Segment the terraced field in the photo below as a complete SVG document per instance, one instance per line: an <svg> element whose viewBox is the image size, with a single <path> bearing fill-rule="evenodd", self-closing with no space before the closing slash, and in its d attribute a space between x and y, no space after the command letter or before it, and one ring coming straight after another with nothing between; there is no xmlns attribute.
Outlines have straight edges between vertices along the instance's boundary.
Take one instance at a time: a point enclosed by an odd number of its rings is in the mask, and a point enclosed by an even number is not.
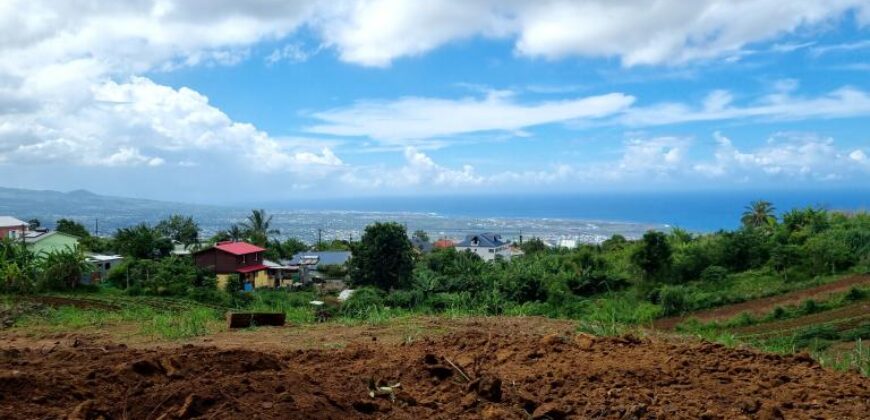
<svg viewBox="0 0 870 420"><path fill-rule="evenodd" d="M843 331L855 328L866 323L870 323L870 302L865 301L832 310L795 318L778 321L767 322L748 326L731 329L738 337L747 338L764 338L791 334L803 328L814 326L832 326L839 331Z"/></svg>
<svg viewBox="0 0 870 420"><path fill-rule="evenodd" d="M708 322L732 318L743 313L747 313L755 315L762 315L768 313L778 306L796 305L807 299L824 300L833 294L845 292L854 287L870 287L870 275L863 274L846 277L833 282L814 287L765 298L748 301L695 312L685 315L659 319L653 323L654 328L668 330L672 329L681 323L691 318L697 319L703 322Z"/></svg>

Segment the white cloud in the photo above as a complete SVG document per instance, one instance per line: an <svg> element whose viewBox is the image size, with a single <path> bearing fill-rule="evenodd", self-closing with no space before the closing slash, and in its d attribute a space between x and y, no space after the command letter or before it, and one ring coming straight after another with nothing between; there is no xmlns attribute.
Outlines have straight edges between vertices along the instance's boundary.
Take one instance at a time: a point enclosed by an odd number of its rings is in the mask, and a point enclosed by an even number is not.
<svg viewBox="0 0 870 420"><path fill-rule="evenodd" d="M863 152L859 150L849 153L836 147L834 140L813 134L795 133L778 133L769 138L765 145L750 151L742 151L736 148L730 139L717 132L714 136L717 146L713 160L695 164L694 169L699 173L712 177L729 177L763 179L777 178L782 177L787 179L826 180L838 179L858 174L870 172L870 165L864 165Z"/></svg>
<svg viewBox="0 0 870 420"><path fill-rule="evenodd" d="M862 16L870 15L869 8L865 0L836 0L821 2L814 0L761 0L738 2L726 0L646 0L632 1L588 0L584 1L546 0L533 2L518 0L434 0L423 2L407 2L399 0L372 0L353 2L329 2L317 12L314 25L327 43L336 47L342 60L372 66L386 66L399 57L418 55L450 42L476 36L516 39L515 50L519 55L554 59L570 56L619 57L625 66L672 64L719 57L740 52L747 44L774 39L780 35L827 23L854 9ZM869 19L860 19L862 25Z"/></svg>
<svg viewBox="0 0 870 420"><path fill-rule="evenodd" d="M4 146L0 151L7 162L23 161L30 163L61 161L90 166L159 166L165 163L167 155L196 153L205 156L217 154L253 171L284 171L299 172L317 166L334 166L342 164L329 148L322 148L320 154L302 150L289 150L285 145L249 124L232 121L226 114L209 104L208 98L188 88L175 89L157 84L147 78L135 77L126 82L107 81L90 87L87 80L79 81L72 99L61 96L49 96L50 102L35 113L0 115L0 141ZM184 158L185 166L195 163Z"/></svg>
<svg viewBox="0 0 870 420"><path fill-rule="evenodd" d="M314 113L312 116L323 123L307 128L313 133L343 136L365 136L389 142L438 137L486 131L515 131L538 125L584 119L598 118L614 114L626 108L634 101L633 97L618 93L568 100L523 104L514 100L509 92L500 91L491 93L483 98L448 99L409 97L389 102L359 102L350 107Z"/></svg>
<svg viewBox="0 0 870 420"><path fill-rule="evenodd" d="M306 50L304 44L297 42L292 42L283 46L282 48L273 50L273 52L265 58L266 64L275 64L282 61L286 61L292 63L301 63L306 61L313 55L318 53L320 49L317 49L312 51Z"/></svg>
<svg viewBox="0 0 870 420"><path fill-rule="evenodd" d="M724 91L715 91L708 96L701 107L694 107L680 103L662 103L644 107L637 107L627 110L616 122L631 126L650 126L702 121L710 121L753 118L788 120L811 118L844 118L870 115L870 96L868 92L851 87L843 87L818 97L800 97L792 95L788 92L796 87L794 82L781 82L776 84L777 92L761 97L758 101L742 106L734 105L731 94Z"/></svg>
<svg viewBox="0 0 870 420"><path fill-rule="evenodd" d="M870 40L862 40L862 41L834 44L820 45L811 49L810 53L814 56L818 57L830 53L842 53L865 49L870 49ZM869 8L865 10L870 10Z"/></svg>
<svg viewBox="0 0 870 420"><path fill-rule="evenodd" d="M122 147L116 152L108 156L104 159L93 162L98 165L113 166L134 166L142 164L146 164L149 166L159 166L165 163L164 159L157 157L149 157L142 155L138 149L127 147Z"/></svg>

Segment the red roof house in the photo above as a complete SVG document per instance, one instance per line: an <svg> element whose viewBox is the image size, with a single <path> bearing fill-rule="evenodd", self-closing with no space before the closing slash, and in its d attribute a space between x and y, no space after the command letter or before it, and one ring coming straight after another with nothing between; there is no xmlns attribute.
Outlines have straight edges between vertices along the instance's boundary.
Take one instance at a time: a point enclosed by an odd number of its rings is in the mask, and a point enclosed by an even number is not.
<svg viewBox="0 0 870 420"><path fill-rule="evenodd" d="M217 275L219 288L224 288L229 279L229 275L238 274L245 289L260 287L269 287L273 286L267 275L268 267L263 264L263 255L265 249L246 242L220 242L211 247L197 251L192 254L195 264L199 267L212 271Z"/></svg>
<svg viewBox="0 0 870 420"><path fill-rule="evenodd" d="M448 239L439 239L433 243L433 247L438 249L447 248L451 248L455 246L454 242Z"/></svg>

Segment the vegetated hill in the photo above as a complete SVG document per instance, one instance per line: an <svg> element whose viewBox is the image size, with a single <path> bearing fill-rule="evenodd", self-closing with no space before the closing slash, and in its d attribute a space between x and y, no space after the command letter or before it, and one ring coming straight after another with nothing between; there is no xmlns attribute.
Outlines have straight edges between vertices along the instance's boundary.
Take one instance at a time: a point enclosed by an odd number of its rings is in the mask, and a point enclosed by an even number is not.
<svg viewBox="0 0 870 420"><path fill-rule="evenodd" d="M86 190L63 192L48 190L34 190L0 187L0 215L10 215L26 221L36 217L45 226L51 227L59 218L71 218L84 224L90 229L94 229L98 220L101 232L107 232L116 228L141 222L154 222L170 214L179 213L195 215L199 217L217 216L226 212L226 208L211 206L122 197L99 195Z"/></svg>

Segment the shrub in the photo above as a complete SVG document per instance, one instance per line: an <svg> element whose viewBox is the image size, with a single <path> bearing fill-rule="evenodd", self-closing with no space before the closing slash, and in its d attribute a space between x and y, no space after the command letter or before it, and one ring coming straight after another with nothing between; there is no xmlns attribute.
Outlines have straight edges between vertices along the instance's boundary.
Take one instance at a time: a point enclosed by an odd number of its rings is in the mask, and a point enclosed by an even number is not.
<svg viewBox="0 0 870 420"><path fill-rule="evenodd" d="M853 286L847 293L844 297L845 300L852 302L863 300L867 296L867 292L865 290L859 289Z"/></svg>
<svg viewBox="0 0 870 420"><path fill-rule="evenodd" d="M410 309L420 304L424 299L424 295L418 290L394 290L384 298L384 303L386 306Z"/></svg>
<svg viewBox="0 0 870 420"><path fill-rule="evenodd" d="M382 291L372 287L363 287L356 290L350 298L341 304L340 310L343 315L351 317L360 318L364 317L373 308L378 308L383 306L384 302L384 295Z"/></svg>
<svg viewBox="0 0 870 420"><path fill-rule="evenodd" d="M468 307L469 297L467 294L457 293L437 293L427 298L426 305L436 311L444 311L450 309L462 309Z"/></svg>
<svg viewBox="0 0 870 420"><path fill-rule="evenodd" d="M658 293L658 299L663 311L663 315L675 315L683 312L688 309L687 290L681 286L663 286Z"/></svg>
<svg viewBox="0 0 870 420"><path fill-rule="evenodd" d="M802 302L799 310L801 314L806 315L813 314L818 312L822 309L815 300L811 299L807 299Z"/></svg>
<svg viewBox="0 0 870 420"><path fill-rule="evenodd" d="M778 306L774 308L774 310L767 316L771 319L776 319L776 320L785 318L787 315L787 311L783 308L784 307Z"/></svg>
<svg viewBox="0 0 870 420"><path fill-rule="evenodd" d="M721 283L727 278L728 274L728 270L721 266L712 265L707 267L701 272L700 279L701 281L711 283Z"/></svg>
<svg viewBox="0 0 870 420"><path fill-rule="evenodd" d="M243 282L241 278L238 274L230 274L224 288L227 293L235 293L239 292L243 290L244 286Z"/></svg>
<svg viewBox="0 0 870 420"><path fill-rule="evenodd" d="M336 279L345 277L347 275L348 271L346 266L340 264L318 265L317 271L323 274L327 278Z"/></svg>

